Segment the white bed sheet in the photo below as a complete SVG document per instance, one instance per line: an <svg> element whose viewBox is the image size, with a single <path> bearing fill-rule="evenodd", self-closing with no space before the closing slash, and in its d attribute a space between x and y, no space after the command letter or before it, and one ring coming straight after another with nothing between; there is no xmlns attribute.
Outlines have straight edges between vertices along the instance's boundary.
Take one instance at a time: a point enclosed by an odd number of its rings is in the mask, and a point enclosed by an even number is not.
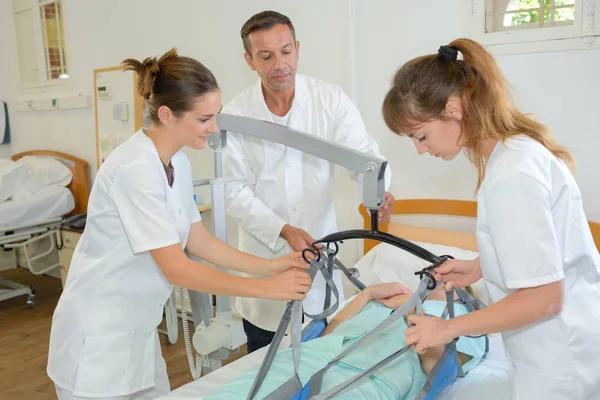
<svg viewBox="0 0 600 400"><path fill-rule="evenodd" d="M511 400L510 371L500 335L491 335L489 342L489 351L484 361L470 372L466 377L458 380L437 398L443 400ZM413 275L413 271L422 269L427 263L401 250L389 245L379 245L372 250L354 266L360 270L362 283L368 284L391 281L399 281L408 287L416 287L419 279ZM164 400L198 400L203 399L217 389L235 378L250 368L260 363L266 354L267 348L263 348L249 355L243 357L195 381L185 385L160 398ZM449 254L459 258L471 258L473 252L464 253L464 250L437 245L431 245L424 243L417 243L436 254ZM289 337L284 337L280 348L290 347ZM403 270L398 273L401 265ZM394 266L391 271L389 266Z"/></svg>
<svg viewBox="0 0 600 400"><path fill-rule="evenodd" d="M68 188L58 185L53 185L44 188L38 191L28 198L23 200L9 200L0 204L0 231L16 227L41 223L51 219L64 216L74 209L75 205L73 196L71 192Z"/></svg>

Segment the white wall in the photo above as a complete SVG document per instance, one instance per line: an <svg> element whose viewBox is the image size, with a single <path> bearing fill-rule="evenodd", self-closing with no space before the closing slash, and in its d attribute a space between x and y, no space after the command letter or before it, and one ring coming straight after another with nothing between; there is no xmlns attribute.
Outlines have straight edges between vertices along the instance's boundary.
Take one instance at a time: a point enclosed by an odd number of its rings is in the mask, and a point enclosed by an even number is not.
<svg viewBox="0 0 600 400"><path fill-rule="evenodd" d="M477 174L464 157L460 157L449 163L426 156L417 156L415 149L407 139L393 136L386 127L381 116L382 99L390 86L392 76L398 67L416 56L437 52L438 47L464 34L460 1L432 0L425 2L380 0L378 9L366 2L356 1L356 47L358 51L356 73L360 78L357 83L358 105L366 122L391 164L394 174L392 193L398 198L440 198L473 199ZM570 51L498 56L497 60L516 93L516 100L525 112L533 113L544 123L548 124L559 141L571 149L578 164L576 178L583 196L585 209L589 219L600 221L600 161L596 154L600 144L600 49L583 51Z"/></svg>
<svg viewBox="0 0 600 400"><path fill-rule="evenodd" d="M600 146L600 49L586 51L576 51L499 57L500 64L508 79L519 93L519 102L525 111L535 114L542 122L550 126L558 141L568 147L574 155L577 165L575 176L582 194L584 206L588 219L600 222L600 159L597 154Z"/></svg>
<svg viewBox="0 0 600 400"><path fill-rule="evenodd" d="M14 53L9 45L14 35L8 35L8 34L12 28L12 23L8 26L7 21L10 16L11 5L10 2L0 2L0 48L2 51L3 56L0 60L0 101L4 101L9 102L13 97L12 89L10 85L10 80L14 78L13 70L8 66L11 57ZM8 158L12 153L11 144L0 145L0 158Z"/></svg>
<svg viewBox="0 0 600 400"><path fill-rule="evenodd" d="M420 197L474 199L475 171L462 156L449 163L427 157L418 157L410 141L390 133L381 119L381 103L396 69L403 63L416 56L437 51L438 47L463 34L462 0L431 0L427 1L391 0L365 1L360 0L310 1L240 0L180 0L167 2L159 0L63 0L65 5L68 54L72 79L70 91L93 94L92 71L96 68L115 66L128 57L140 58L161 54L175 45L182 54L197 58L215 73L222 89L224 102L255 81L256 77L243 62L239 30L249 16L265 9L274 9L289 15L294 22L301 45L299 71L340 85L355 99L367 126L390 162L393 174L392 193L398 198L416 198ZM519 102L526 111L536 113L542 121L550 125L560 141L572 149L579 166L576 177L581 188L588 217L600 222L600 187L597 176L600 164L594 153L599 147L600 102L597 95L600 91L600 50L501 56L497 60L519 95ZM93 109L74 111L12 113L13 139L11 150L15 152L37 148L55 149L71 153L85 159L95 166L95 133ZM13 26L9 0L0 3L0 55L13 54L0 60L0 93L11 101L19 97ZM358 223L353 202L350 184L341 171L341 178L336 187L340 229L348 229ZM203 152L188 152L194 168L194 179L212 176L212 153L207 149ZM360 245L348 242L343 246L345 262L357 259ZM0 145L0 156L7 152Z"/></svg>
<svg viewBox="0 0 600 400"><path fill-rule="evenodd" d="M347 86L348 64L345 60L347 50L342 46L345 17L332 3L328 7L315 0L301 3L291 2L282 5L275 1L212 1L179 0L175 8L172 2L135 0L80 1L64 0L66 20L67 51L71 78L68 90L88 94L93 93L93 69L116 66L124 59L129 57L141 59L148 56L158 56L172 47L178 47L180 54L197 58L213 71L219 80L225 102L255 80L255 75L247 67L242 56L243 50L238 32L247 18L254 13L272 7L293 16L298 34L302 39L301 65L303 72L319 76L326 80ZM95 161L94 125L93 110L89 109L79 113L71 110L11 114L18 131L13 144L13 151L21 151L35 146L50 147L72 152L89 161ZM10 1L3 1L0 6L2 40L0 44L4 54L16 54ZM25 92L18 90L17 67L15 57L7 57L1 64L3 73L0 79L0 91L6 87L7 95L13 101ZM322 28L318 31L326 36L326 41L312 29L316 22Z"/></svg>
<svg viewBox="0 0 600 400"><path fill-rule="evenodd" d="M252 2L227 0L217 2L213 1L178 0L175 8L174 2L137 0L104 0L100 3L92 0L63 0L66 22L67 52L71 77L69 91L76 93L93 94L93 69L117 66L125 58L142 58L160 55L172 47L177 47L180 54L196 58L214 72L222 90L224 104L258 78L247 66L243 58L243 48L239 34L242 25L252 14L268 9L274 9L292 17L301 46L299 67L302 72L339 85L350 92L349 80L348 43L344 40L348 26L348 1L325 2L314 0L300 2L257 0ZM7 153L42 148L58 150L75 155L89 161L92 178L95 172L96 155L94 115L92 108L84 110L64 110L49 112L11 112L11 119L14 131L11 149ZM0 3L0 54L16 54L13 23L11 12L11 0ZM18 67L15 60L6 59L1 62L0 90L6 86L9 100L13 101L28 93L18 89ZM201 152L187 151L193 167L195 180L214 176L211 150ZM230 227L230 240L235 244L237 235L234 228ZM197 190L199 194L210 200L208 190Z"/></svg>
<svg viewBox="0 0 600 400"><path fill-rule="evenodd" d="M436 52L440 45L444 44L461 35L460 1L431 0L424 2L384 0L379 2L381 9L371 7L365 2L356 2L356 46L359 50L356 64L357 74L360 78L357 85L358 104L366 123L380 145L383 153L390 162L393 173L392 193L397 198L437 198L474 199L474 191L473 180L477 178L475 172L464 157L459 157L450 163L427 156L417 156L414 146L408 139L394 135L387 128L382 118L381 107L384 96L390 87L393 74L404 63L417 56Z"/></svg>

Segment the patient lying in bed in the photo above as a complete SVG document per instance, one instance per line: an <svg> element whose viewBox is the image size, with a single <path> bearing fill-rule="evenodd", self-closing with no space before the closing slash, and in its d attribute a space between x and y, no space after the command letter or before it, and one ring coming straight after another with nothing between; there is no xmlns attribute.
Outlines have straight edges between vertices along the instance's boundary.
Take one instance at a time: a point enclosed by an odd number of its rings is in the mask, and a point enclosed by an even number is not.
<svg viewBox="0 0 600 400"><path fill-rule="evenodd" d="M323 367L343 350L375 327L390 315L391 310L401 307L409 297L402 285L392 283L369 286L345 306L328 325L320 337L303 343L299 368L299 378L304 385L313 374ZM385 366L375 371L370 377L349 388L334 398L342 399L366 398L371 399L411 399L421 390L429 373L444 350L443 345L419 355L412 349ZM334 364L325 374L322 385L322 392L327 390L367 369L377 362L405 346L404 331L408 328L405 319L401 318L372 340L367 342L342 360ZM255 399L262 399L294 375L293 361L291 348L278 352L272 365ZM206 399L245 399L251 387L259 366L255 366L215 392ZM473 338L461 337L457 344L460 362L465 373L478 364L485 353L485 338ZM440 317L446 305L444 292L434 290L423 304L424 313ZM468 312L462 304L455 304L455 314L458 316Z"/></svg>

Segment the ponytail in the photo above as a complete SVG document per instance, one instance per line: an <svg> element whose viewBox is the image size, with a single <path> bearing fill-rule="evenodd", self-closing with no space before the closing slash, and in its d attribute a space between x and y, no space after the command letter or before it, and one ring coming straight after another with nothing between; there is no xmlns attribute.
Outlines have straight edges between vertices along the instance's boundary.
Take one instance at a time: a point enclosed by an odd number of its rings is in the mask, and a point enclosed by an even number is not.
<svg viewBox="0 0 600 400"><path fill-rule="evenodd" d="M175 116L179 117L185 112L193 110L197 99L205 94L219 89L216 79L210 70L198 61L191 58L179 56L177 50L173 48L161 56L158 60L154 57L148 57L143 62L133 59L126 59L122 63L126 70L133 70L138 76L136 89L138 94L144 98L148 107L148 115L154 124L159 125L160 121L157 112L161 106L168 106Z"/></svg>
<svg viewBox="0 0 600 400"><path fill-rule="evenodd" d="M483 181L485 168L480 146L485 139L494 139L503 141L518 135L527 135L540 143L574 170L574 160L568 151L554 140L546 127L529 116L520 112L512 102L507 82L494 58L483 46L469 39L462 38L452 41L449 45L441 47L438 53L413 59L399 69L394 76L393 85L385 97L382 108L384 120L389 129L399 135L421 123L443 118L446 105L451 96L460 98L463 109L463 134L466 140L465 150L468 158L478 170L477 191ZM458 59L458 53L462 53L462 60Z"/></svg>

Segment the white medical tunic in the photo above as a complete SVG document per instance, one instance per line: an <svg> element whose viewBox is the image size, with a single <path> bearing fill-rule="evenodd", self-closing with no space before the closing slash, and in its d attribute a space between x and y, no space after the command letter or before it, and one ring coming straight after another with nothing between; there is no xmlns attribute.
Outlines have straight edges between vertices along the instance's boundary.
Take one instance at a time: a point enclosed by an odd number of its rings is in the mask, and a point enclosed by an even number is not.
<svg viewBox="0 0 600 400"><path fill-rule="evenodd" d="M286 240L279 236L284 225L288 224L304 230L317 239L338 230L333 195L335 166L329 162L277 143L231 132L224 150L224 173L229 214L239 225L239 248L246 252L269 259L276 258L292 251ZM340 88L297 73L295 83L295 93L291 109L287 116L282 118L273 117L265 102L260 81L238 95L222 109L223 113L245 116L286 125L291 128L345 145L351 148L383 159L376 142L367 132L362 119L356 107ZM284 312L285 302L262 299L236 298L236 309L242 316L253 324L265 330L275 331ZM304 303L304 311L315 314L323 310L325 281L318 273ZM340 271L335 270L334 280L344 301ZM386 171L386 189L390 185L391 175L389 167ZM360 175L349 171L350 178L360 183Z"/></svg>
<svg viewBox="0 0 600 400"><path fill-rule="evenodd" d="M157 327L162 319L164 305L172 291L172 287L154 261L149 251L178 243L185 247L192 223L199 221L200 216L193 200L193 191L190 163L183 152L177 152L171 160L174 170L174 182L172 188L168 184L165 170L152 141L141 130L112 152L98 171L89 200L86 228L75 250L65 287L53 316L47 373L56 385L78 396L98 397L127 395L154 386L154 378L156 359L161 360L157 336Z"/></svg>
<svg viewBox="0 0 600 400"><path fill-rule="evenodd" d="M564 302L562 310L558 315L546 318L523 328L502 333L503 340L512 365L513 398L521 400L546 399L597 399L600 393L600 258L596 249L582 205L581 195L573 176L563 162L555 157L543 146L529 137L520 136L495 146L486 168L486 175L478 196L477 238L483 277L492 300L497 302L518 289L538 286L564 280Z"/></svg>

